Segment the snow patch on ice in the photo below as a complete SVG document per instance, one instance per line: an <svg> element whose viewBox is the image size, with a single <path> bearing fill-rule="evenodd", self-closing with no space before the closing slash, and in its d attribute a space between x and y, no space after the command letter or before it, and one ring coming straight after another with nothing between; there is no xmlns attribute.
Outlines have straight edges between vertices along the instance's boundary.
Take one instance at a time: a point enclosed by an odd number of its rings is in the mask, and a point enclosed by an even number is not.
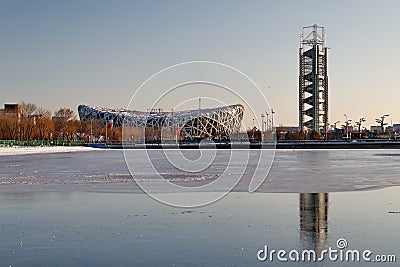
<svg viewBox="0 0 400 267"><path fill-rule="evenodd" d="M89 151L98 150L97 148L86 147L76 146L65 146L43 147L22 147L14 146L12 147L0 147L0 156L15 155L36 154L50 153L71 152Z"/></svg>

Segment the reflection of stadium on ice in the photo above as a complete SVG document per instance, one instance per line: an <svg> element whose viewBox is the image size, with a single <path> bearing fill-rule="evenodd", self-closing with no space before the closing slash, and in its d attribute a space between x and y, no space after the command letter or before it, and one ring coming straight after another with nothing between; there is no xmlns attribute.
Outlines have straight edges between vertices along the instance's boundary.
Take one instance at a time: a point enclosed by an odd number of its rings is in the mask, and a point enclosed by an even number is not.
<svg viewBox="0 0 400 267"><path fill-rule="evenodd" d="M243 105L238 104L209 109L202 109L172 112L165 112L160 109L153 109L147 112L122 110L93 107L82 105L78 107L79 118L84 121L97 120L101 120L105 122L113 121L113 128L123 128L124 136L124 141L144 141L149 142L174 141L198 141L207 138L221 141L240 138L240 130L243 117L244 109Z"/></svg>

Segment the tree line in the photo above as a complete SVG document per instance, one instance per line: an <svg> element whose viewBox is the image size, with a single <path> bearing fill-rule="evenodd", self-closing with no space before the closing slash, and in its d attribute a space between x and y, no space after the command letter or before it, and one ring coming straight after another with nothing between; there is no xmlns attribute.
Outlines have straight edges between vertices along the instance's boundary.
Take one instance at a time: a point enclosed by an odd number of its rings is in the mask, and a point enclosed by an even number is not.
<svg viewBox="0 0 400 267"><path fill-rule="evenodd" d="M20 112L15 114L7 114L4 112L0 119L0 140L16 140L20 141L47 140L51 141L58 140L73 141L96 142L104 141L106 133L106 127L103 120L82 121L78 119L74 111L69 108L64 107L59 109L52 114L49 110L39 107L35 104L22 102ZM108 141L120 141L122 137L121 129L107 129Z"/></svg>

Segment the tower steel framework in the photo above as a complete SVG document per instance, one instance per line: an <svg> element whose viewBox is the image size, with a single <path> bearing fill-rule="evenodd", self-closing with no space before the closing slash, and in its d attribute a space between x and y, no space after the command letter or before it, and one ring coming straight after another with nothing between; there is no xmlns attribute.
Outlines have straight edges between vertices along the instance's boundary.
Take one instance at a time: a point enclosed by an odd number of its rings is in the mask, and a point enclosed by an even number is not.
<svg viewBox="0 0 400 267"><path fill-rule="evenodd" d="M301 36L299 52L299 126L301 130L305 130L309 129L321 133L325 134L328 126L328 86L327 63L327 54L328 48L326 47L325 32L325 28L314 24L313 26L303 27Z"/></svg>

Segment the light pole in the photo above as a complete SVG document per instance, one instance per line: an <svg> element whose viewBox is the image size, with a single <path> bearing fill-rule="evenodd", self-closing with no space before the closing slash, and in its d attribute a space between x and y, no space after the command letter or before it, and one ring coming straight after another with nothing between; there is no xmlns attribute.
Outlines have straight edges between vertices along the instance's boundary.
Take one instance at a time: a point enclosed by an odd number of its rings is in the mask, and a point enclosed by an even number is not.
<svg viewBox="0 0 400 267"><path fill-rule="evenodd" d="M261 143L264 139L265 130L264 123L264 118L265 116L262 112L261 117L261 121L262 119L261 126L262 130L261 131Z"/></svg>
<svg viewBox="0 0 400 267"><path fill-rule="evenodd" d="M360 118L358 122L354 123L358 126L359 138L361 138L361 129L362 123L366 121L366 119L364 118Z"/></svg>
<svg viewBox="0 0 400 267"><path fill-rule="evenodd" d="M272 121L271 130L274 131L274 114L276 113L272 108L271 111Z"/></svg>
<svg viewBox="0 0 400 267"><path fill-rule="evenodd" d="M266 118L267 124L266 131L269 131L269 114L270 113L266 112Z"/></svg>
<svg viewBox="0 0 400 267"><path fill-rule="evenodd" d="M268 124L271 125L271 120L270 118ZM270 127L271 135L272 133L272 127Z"/></svg>
<svg viewBox="0 0 400 267"><path fill-rule="evenodd" d="M261 114L262 126L261 124L262 128L262 129L263 134L265 130L264 127L264 119L265 115L263 113Z"/></svg>
<svg viewBox="0 0 400 267"><path fill-rule="evenodd" d="M253 127L251 131L252 133L252 139L254 142L254 138L255 128L254 130L255 126L255 122L254 124L255 119L254 118L252 119L253 123Z"/></svg>
<svg viewBox="0 0 400 267"><path fill-rule="evenodd" d="M346 129L345 127L346 133L346 140L349 140L349 122L352 120L348 120L347 114L344 114L346 120L345 121L346 124L345 125Z"/></svg>
<svg viewBox="0 0 400 267"><path fill-rule="evenodd" d="M376 122L380 124L381 125L382 133L384 132L384 125L386 125L388 124L384 122L385 118L386 118L390 115L388 114L384 114L386 115L382 115L380 118L376 119Z"/></svg>
<svg viewBox="0 0 400 267"><path fill-rule="evenodd" d="M92 143L93 139L93 124L92 126L93 119L91 119L90 122L90 134L89 143Z"/></svg>
<svg viewBox="0 0 400 267"><path fill-rule="evenodd" d="M264 129L268 128L267 127L267 121L264 121ZM263 137L264 135L264 140L266 137L266 133L264 133Z"/></svg>

